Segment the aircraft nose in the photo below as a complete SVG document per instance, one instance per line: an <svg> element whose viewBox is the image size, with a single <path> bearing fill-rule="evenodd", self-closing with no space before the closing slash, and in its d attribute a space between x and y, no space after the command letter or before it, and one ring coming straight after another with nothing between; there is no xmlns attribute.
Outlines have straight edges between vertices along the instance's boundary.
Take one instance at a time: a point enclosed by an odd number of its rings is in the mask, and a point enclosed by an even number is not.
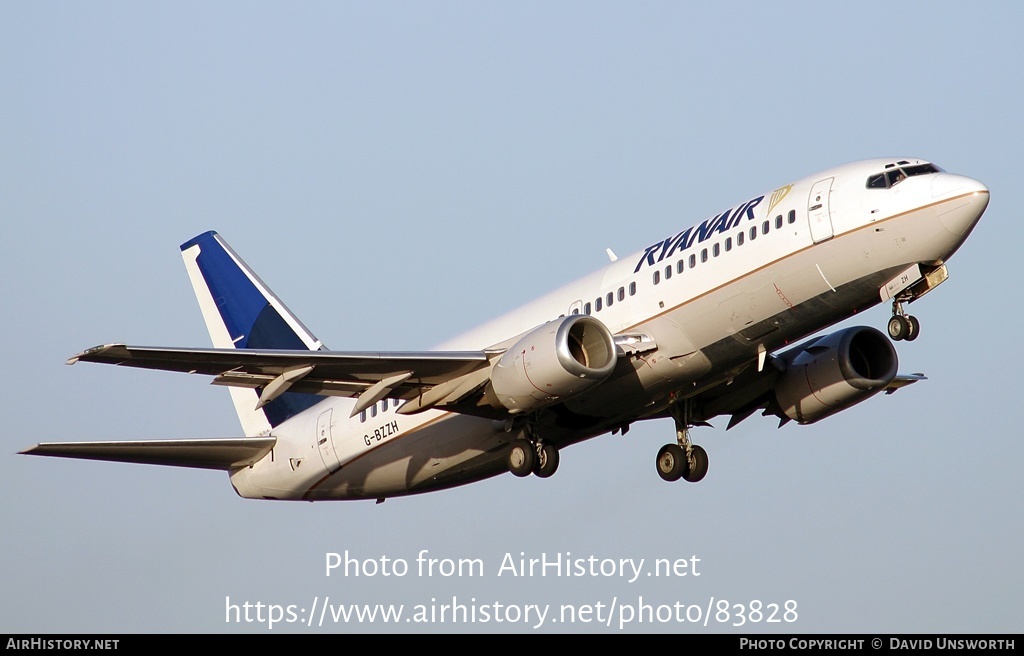
<svg viewBox="0 0 1024 656"><path fill-rule="evenodd" d="M949 209L940 214L939 219L948 231L958 236L964 235L972 229L986 209L989 201L989 190L987 186L973 178L946 173L940 173L932 180L931 191L934 200L953 200L949 205Z"/></svg>
<svg viewBox="0 0 1024 656"><path fill-rule="evenodd" d="M954 195L959 195L974 192L980 192L988 195L988 188L982 183L969 177L946 173L940 173L933 178L931 186L931 193L934 199L948 198Z"/></svg>

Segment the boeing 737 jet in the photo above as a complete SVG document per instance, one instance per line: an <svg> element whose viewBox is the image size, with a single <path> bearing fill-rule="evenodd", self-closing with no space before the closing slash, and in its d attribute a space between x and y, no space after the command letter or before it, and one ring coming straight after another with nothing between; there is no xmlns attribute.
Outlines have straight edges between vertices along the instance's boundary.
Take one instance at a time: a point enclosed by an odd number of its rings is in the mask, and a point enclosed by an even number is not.
<svg viewBox="0 0 1024 656"><path fill-rule="evenodd" d="M899 375L893 341L915 340L924 329L905 309L947 279L947 262L969 235L989 204L989 191L983 184L914 158L868 160L836 167L748 198L694 225L672 227L643 249L452 340L425 352L352 352L328 350L215 232L198 235L180 248L214 348L158 348L110 344L88 349L69 360L201 374L230 389L243 438L41 443L21 453L225 470L237 494L246 498L292 500L382 499L461 485L500 474L552 476L564 447L607 433L625 433L637 421L672 417L675 436L655 457L657 473L665 480L700 481L709 469L707 451L691 441L690 429L727 414L729 429L756 412L805 425L816 422L871 397L920 380L922 375ZM880 303L892 303L886 333L866 326L816 333Z"/></svg>

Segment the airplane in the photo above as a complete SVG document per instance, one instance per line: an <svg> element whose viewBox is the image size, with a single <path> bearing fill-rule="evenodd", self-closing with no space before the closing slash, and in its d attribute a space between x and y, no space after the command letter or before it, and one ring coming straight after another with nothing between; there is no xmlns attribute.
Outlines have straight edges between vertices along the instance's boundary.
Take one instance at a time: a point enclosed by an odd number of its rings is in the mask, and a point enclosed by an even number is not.
<svg viewBox="0 0 1024 656"><path fill-rule="evenodd" d="M215 231L201 234L181 245L181 253L214 348L163 348L106 344L86 350L67 360L201 374L228 388L244 434L243 438L41 443L20 453L224 470L242 498L310 501L356 499L376 500L449 488L510 472L518 477L554 475L563 448L608 433L625 434L636 421L672 418L676 438L660 449L655 460L658 474L667 481L702 481L708 470L708 452L691 440L690 429L728 414L728 430L758 411L786 423L812 424L883 392L889 393L925 378L922 374L900 375L894 341L914 341L921 333L920 322L904 309L949 278L946 263L967 238L988 206L990 192L984 184L913 157L859 161L829 169L749 198L691 226L668 232L632 256L619 258L609 249L609 265L426 352L349 352L328 350ZM893 305L886 333L865 325L817 336L817 332L886 301Z"/></svg>

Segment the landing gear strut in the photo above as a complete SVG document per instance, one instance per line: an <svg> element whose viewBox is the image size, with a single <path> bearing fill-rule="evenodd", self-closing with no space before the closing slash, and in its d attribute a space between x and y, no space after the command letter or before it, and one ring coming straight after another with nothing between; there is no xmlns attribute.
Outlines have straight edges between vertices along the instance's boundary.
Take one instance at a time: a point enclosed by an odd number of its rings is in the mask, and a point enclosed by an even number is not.
<svg viewBox="0 0 1024 656"><path fill-rule="evenodd" d="M708 470L708 457L706 451L700 446L692 443L689 436L690 418L690 400L684 400L670 407L670 411L675 421L677 438L677 444L667 444L660 449L656 461L658 472L662 479L671 482L682 478L690 482L698 482L704 478Z"/></svg>
<svg viewBox="0 0 1024 656"><path fill-rule="evenodd" d="M915 317L906 314L903 308L903 301L909 300L909 297L897 296L893 301L893 315L888 323L888 332L890 337L895 341L902 341L900 340L912 341L917 338L920 332L920 323Z"/></svg>

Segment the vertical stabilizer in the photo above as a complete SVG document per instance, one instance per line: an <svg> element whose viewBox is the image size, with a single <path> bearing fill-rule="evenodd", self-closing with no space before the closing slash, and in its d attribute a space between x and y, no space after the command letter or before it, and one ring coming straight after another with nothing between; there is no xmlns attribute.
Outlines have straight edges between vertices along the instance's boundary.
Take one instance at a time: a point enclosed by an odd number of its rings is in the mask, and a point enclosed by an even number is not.
<svg viewBox="0 0 1024 656"><path fill-rule="evenodd" d="M216 232L209 231L181 245L182 256L214 347L219 348L313 350L322 350L322 344L287 308ZM287 419L319 402L323 398L316 395L287 392L259 408L259 390L231 387L230 391L238 417L247 436L266 434L273 428Z"/></svg>

